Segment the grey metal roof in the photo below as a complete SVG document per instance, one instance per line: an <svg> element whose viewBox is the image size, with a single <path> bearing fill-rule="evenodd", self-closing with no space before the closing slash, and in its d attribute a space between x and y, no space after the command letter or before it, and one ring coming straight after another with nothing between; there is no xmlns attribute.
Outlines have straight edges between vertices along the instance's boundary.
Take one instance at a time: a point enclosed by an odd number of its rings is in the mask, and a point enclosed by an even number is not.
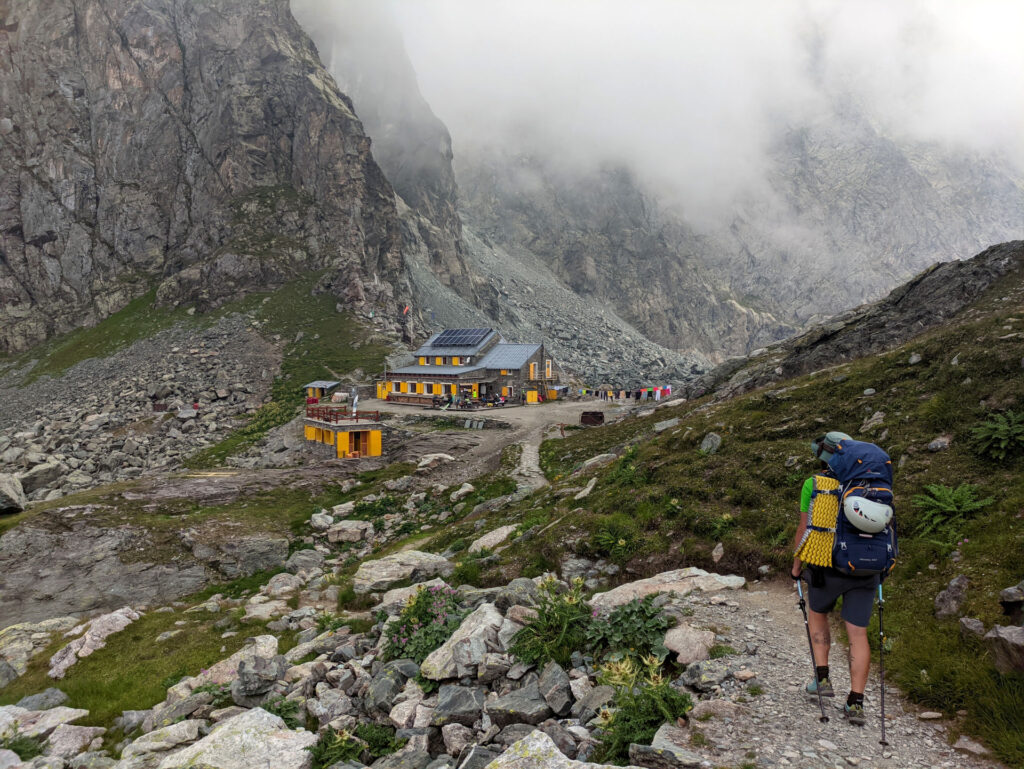
<svg viewBox="0 0 1024 769"><path fill-rule="evenodd" d="M428 366L409 366L391 370L387 373L394 375L409 376L416 378L427 378L438 375L458 375L481 370L483 367L479 365L465 366L442 366L430 365Z"/></svg>
<svg viewBox="0 0 1024 769"><path fill-rule="evenodd" d="M431 345L445 332L440 332L430 337L414 354L419 357L449 357L453 356L464 357L476 355L494 339L499 336L497 332L492 329L475 345L471 346L435 347Z"/></svg>
<svg viewBox="0 0 1024 769"><path fill-rule="evenodd" d="M337 381L317 380L302 386L305 388L320 388L329 389L337 386L341 383Z"/></svg>
<svg viewBox="0 0 1024 769"><path fill-rule="evenodd" d="M522 344L500 343L494 346L479 363L481 367L489 369L521 369L527 362L540 348L541 344Z"/></svg>

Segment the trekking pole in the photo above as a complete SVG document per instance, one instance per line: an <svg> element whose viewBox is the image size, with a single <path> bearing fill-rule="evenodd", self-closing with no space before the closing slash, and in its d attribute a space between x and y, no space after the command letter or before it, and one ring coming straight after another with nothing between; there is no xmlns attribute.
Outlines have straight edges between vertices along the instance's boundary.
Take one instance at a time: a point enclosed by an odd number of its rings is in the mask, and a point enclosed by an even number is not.
<svg viewBox="0 0 1024 769"><path fill-rule="evenodd" d="M883 618L884 600L881 582L879 583L878 590L879 641L880 649L880 691L881 715L881 737L880 744L883 746L889 746L885 734L885 682L884 653L885 639L883 625Z"/></svg>
<svg viewBox="0 0 1024 769"><path fill-rule="evenodd" d="M829 718L825 712L820 686L817 677L817 669L814 656L813 645L810 632L805 598L802 588L802 580L798 579L796 582L799 598L799 607L802 613L810 651L818 702L821 713L820 721L823 723L829 722Z"/></svg>

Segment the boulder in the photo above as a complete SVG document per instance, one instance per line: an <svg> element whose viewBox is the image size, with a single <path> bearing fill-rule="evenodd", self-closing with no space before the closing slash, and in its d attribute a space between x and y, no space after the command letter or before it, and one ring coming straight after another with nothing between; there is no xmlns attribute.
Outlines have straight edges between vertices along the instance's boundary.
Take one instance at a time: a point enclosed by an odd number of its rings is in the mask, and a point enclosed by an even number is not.
<svg viewBox="0 0 1024 769"><path fill-rule="evenodd" d="M995 666L999 672L1006 674L1017 672L1024 672L1024 627L1018 626L995 626L983 637L992 655Z"/></svg>
<svg viewBox="0 0 1024 769"><path fill-rule="evenodd" d="M384 665L373 677L366 692L364 705L368 712L388 716L393 707L395 700L406 684L407 680L417 674L418 670L416 665L411 659L391 661Z"/></svg>
<svg viewBox="0 0 1024 769"><path fill-rule="evenodd" d="M399 582L407 580L419 581L438 576L447 577L454 571L454 565L442 556L413 550L396 553L374 560L364 561L359 567L354 577L354 590L358 593L365 593L389 589Z"/></svg>
<svg viewBox="0 0 1024 769"><path fill-rule="evenodd" d="M0 748L0 769L20 769L25 766L22 762L18 754L10 750ZM3 120L0 120L0 125L2 125Z"/></svg>
<svg viewBox="0 0 1024 769"><path fill-rule="evenodd" d="M402 588L395 588L384 593L379 604L373 608L374 613L382 611L389 615L397 615L413 596L421 589L428 589L432 587L447 588L448 584L439 578Z"/></svg>
<svg viewBox="0 0 1024 769"><path fill-rule="evenodd" d="M476 491L475 487L471 484L467 482L462 484L460 488L451 494L449 498L452 503L457 503Z"/></svg>
<svg viewBox="0 0 1024 769"><path fill-rule="evenodd" d="M603 707L614 699L615 691L611 686L600 685L589 689L584 696L578 699L572 707L571 714L585 724L593 718Z"/></svg>
<svg viewBox="0 0 1024 769"><path fill-rule="evenodd" d="M237 670L237 678L231 683L231 690L232 698L236 705L243 707L253 707L259 704L260 700L269 692L277 681L283 679L286 671L289 667L283 655L277 655L272 658L257 657L240 661Z"/></svg>
<svg viewBox="0 0 1024 769"><path fill-rule="evenodd" d="M708 660L691 664L676 681L703 692L709 692L730 677L731 671L728 663L720 660Z"/></svg>
<svg viewBox="0 0 1024 769"><path fill-rule="evenodd" d="M47 710L62 705L68 701L69 696L59 689L50 687L42 692L24 697L18 701L17 706L30 710Z"/></svg>
<svg viewBox="0 0 1024 769"><path fill-rule="evenodd" d="M589 497L596 485L598 478L595 476L590 479L584 488L574 495L573 499L576 501L581 501Z"/></svg>
<svg viewBox="0 0 1024 769"><path fill-rule="evenodd" d="M481 718L485 700L483 689L478 687L469 687L447 684L441 686L438 695L438 702L431 721L432 726L443 726L450 723L457 723L466 726L472 726L474 722Z"/></svg>
<svg viewBox="0 0 1024 769"><path fill-rule="evenodd" d="M0 689L2 689L15 680L19 675L18 671L9 663L4 659L0 657Z"/></svg>
<svg viewBox="0 0 1024 769"><path fill-rule="evenodd" d="M261 588L260 592L272 598L281 598L288 597L298 592L302 587L302 580L295 574L286 571L275 575Z"/></svg>
<svg viewBox="0 0 1024 769"><path fill-rule="evenodd" d="M681 623L670 629L666 634L664 641L665 647L677 655L677 662L682 665L689 665L696 662L708 659L710 648L715 644L715 633L705 630L698 630L686 624Z"/></svg>
<svg viewBox="0 0 1024 769"><path fill-rule="evenodd" d="M21 711L21 715L16 716L17 728L22 735L30 737L43 737L47 736L62 724L68 724L85 717L89 714L88 710L72 708L61 706L42 711L26 711L8 705L8 708L0 708L0 732L3 731L5 718L2 711L12 708Z"/></svg>
<svg viewBox="0 0 1024 769"><path fill-rule="evenodd" d="M107 731L102 727L94 727L76 726L68 724L62 724L51 733L46 751L47 755L69 759L89 749L92 742Z"/></svg>
<svg viewBox="0 0 1024 769"><path fill-rule="evenodd" d="M476 553L485 549L492 550L496 547L504 542L519 528L515 525L506 525L492 531L484 535L471 543L468 549L468 553Z"/></svg>
<svg viewBox="0 0 1024 769"><path fill-rule="evenodd" d="M285 569L293 574L297 574L302 571L309 572L316 568L323 568L325 557L323 554L313 549L305 549L294 552L288 559L285 564Z"/></svg>
<svg viewBox="0 0 1024 769"><path fill-rule="evenodd" d="M565 756L550 737L538 728L511 746L490 764L487 769L613 769L612 765L576 761Z"/></svg>
<svg viewBox="0 0 1024 769"><path fill-rule="evenodd" d="M673 593L684 596L696 590L707 592L714 592L725 589L739 589L745 585L746 581L742 576L710 574L702 569L691 567L661 573L653 577L624 584L609 591L595 594L589 603L595 608L611 609L626 603L633 599L660 592Z"/></svg>
<svg viewBox="0 0 1024 769"><path fill-rule="evenodd" d="M715 454L720 447L723 439L717 433L709 432L703 439L700 445L700 452L707 454Z"/></svg>
<svg viewBox="0 0 1024 769"><path fill-rule="evenodd" d="M186 698L196 687L206 684L230 684L237 678L239 665L243 661L251 661L257 658L273 658L277 653L278 638L272 635L262 635L247 639L245 646L226 659L216 663L196 676L185 679L168 689L167 701L171 702Z"/></svg>
<svg viewBox="0 0 1024 769"><path fill-rule="evenodd" d="M569 712L573 703L573 698L568 675L563 668L554 661L550 661L544 668L539 676L538 685L541 696L557 717L565 717Z"/></svg>
<svg viewBox="0 0 1024 769"><path fill-rule="evenodd" d="M105 647L108 636L122 630L142 615L128 607L123 608L96 618L90 621L84 634L71 642L52 657L48 674L51 678L60 679L65 675L66 670L76 663L78 659L91 655L95 651Z"/></svg>
<svg viewBox="0 0 1024 769"><path fill-rule="evenodd" d="M282 719L261 709L256 708L217 724L208 736L189 746L164 758L157 769L179 769L202 766L206 769L250 769L255 766L265 766L277 769L310 769L313 755L306 749L317 741L316 733L288 730Z"/></svg>
<svg viewBox="0 0 1024 769"><path fill-rule="evenodd" d="M537 681L510 692L488 703L487 712L494 724L501 727L514 723L539 724L552 716L553 713L541 693Z"/></svg>
<svg viewBox="0 0 1024 769"><path fill-rule="evenodd" d="M1024 613L1024 580L1017 584L1018 585L1003 589L1000 593L1000 603L1004 615L1010 617L1011 622L1015 624L1020 624Z"/></svg>
<svg viewBox="0 0 1024 769"><path fill-rule="evenodd" d="M194 742L199 739L201 732L207 722L203 720L187 719L142 735L125 747L121 754L122 759L127 759L139 755L166 752L184 744Z"/></svg>
<svg viewBox="0 0 1024 769"><path fill-rule="evenodd" d="M0 514L18 513L25 509L28 502L20 480L12 474L0 473Z"/></svg>
<svg viewBox="0 0 1024 769"><path fill-rule="evenodd" d="M421 673L424 678L437 681L455 677L474 676L486 653L497 648L498 632L505 620L493 604L484 603L464 618L457 630L437 649L427 656L421 666Z"/></svg>
<svg viewBox="0 0 1024 769"><path fill-rule="evenodd" d="M655 734L650 746L631 744L629 748L629 758L632 763L651 769L682 769L701 766L704 758L688 749L690 742L688 732L673 725L666 723L661 726Z"/></svg>
<svg viewBox="0 0 1024 769"><path fill-rule="evenodd" d="M539 595L537 587L533 580L521 577L513 580L507 585L499 590L494 602L497 609L507 615L512 606L531 607L536 606ZM519 621L513 617L513 621Z"/></svg>
<svg viewBox="0 0 1024 769"><path fill-rule="evenodd" d="M341 716L350 714L354 708L352 700L343 692L337 689L325 689L319 693L318 697L306 700L306 711L318 721L321 726L325 726Z"/></svg>
<svg viewBox="0 0 1024 769"><path fill-rule="evenodd" d="M473 730L461 724L455 723L450 723L441 727L442 737L448 754L454 756L459 756L463 750L475 742L475 735Z"/></svg>
<svg viewBox="0 0 1024 769"><path fill-rule="evenodd" d="M658 422L653 427L654 433L662 433L679 425L680 419L678 417Z"/></svg>
<svg viewBox="0 0 1024 769"><path fill-rule="evenodd" d="M54 486L62 474L62 466L55 461L51 460L35 466L25 473L17 477L25 494L30 494L39 489Z"/></svg>
<svg viewBox="0 0 1024 769"><path fill-rule="evenodd" d="M966 639L972 637L983 637L985 633L985 627L983 622L976 618L966 617L962 617L959 621L961 637Z"/></svg>
<svg viewBox="0 0 1024 769"><path fill-rule="evenodd" d="M311 528L315 531L326 531L334 525L334 519L332 515L324 513L315 513L311 516L310 523Z"/></svg>
<svg viewBox="0 0 1024 769"><path fill-rule="evenodd" d="M342 520L330 527L327 531L328 541L332 543L343 542L359 542L373 537L375 530L372 522L359 520Z"/></svg>
<svg viewBox="0 0 1024 769"><path fill-rule="evenodd" d="M946 589L939 592L934 601L934 611L936 618L942 619L956 617L960 614L961 608L965 598L969 582L966 576L958 575L952 579Z"/></svg>

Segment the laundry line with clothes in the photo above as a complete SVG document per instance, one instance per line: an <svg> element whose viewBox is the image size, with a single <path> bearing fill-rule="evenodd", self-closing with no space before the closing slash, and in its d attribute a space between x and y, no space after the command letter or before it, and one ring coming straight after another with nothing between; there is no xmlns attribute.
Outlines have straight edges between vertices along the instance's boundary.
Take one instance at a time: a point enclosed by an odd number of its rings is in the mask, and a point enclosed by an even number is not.
<svg viewBox="0 0 1024 769"><path fill-rule="evenodd" d="M600 400L621 402L632 401L637 402L652 401L656 402L671 396L672 392L671 384L662 386L649 386L637 388L623 389L607 387L589 388L579 388L580 397L592 397Z"/></svg>

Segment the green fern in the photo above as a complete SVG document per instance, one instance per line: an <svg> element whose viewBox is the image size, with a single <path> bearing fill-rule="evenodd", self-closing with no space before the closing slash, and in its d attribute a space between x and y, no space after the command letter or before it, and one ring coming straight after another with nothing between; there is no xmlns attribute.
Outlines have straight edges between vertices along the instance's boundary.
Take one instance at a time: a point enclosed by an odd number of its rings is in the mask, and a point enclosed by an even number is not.
<svg viewBox="0 0 1024 769"><path fill-rule="evenodd" d="M1024 453L1024 413L1019 413L1012 411L1008 411L1004 414L992 414L988 420L973 428L972 435L979 455L993 459L1001 462L1017 454Z"/></svg>
<svg viewBox="0 0 1024 769"><path fill-rule="evenodd" d="M953 488L948 486L933 484L924 486L926 493L917 495L912 500L913 504L920 512L921 516L915 528L915 534L922 537L934 534L955 535L965 522L993 502L993 498L977 499L978 490L976 486L965 483Z"/></svg>

